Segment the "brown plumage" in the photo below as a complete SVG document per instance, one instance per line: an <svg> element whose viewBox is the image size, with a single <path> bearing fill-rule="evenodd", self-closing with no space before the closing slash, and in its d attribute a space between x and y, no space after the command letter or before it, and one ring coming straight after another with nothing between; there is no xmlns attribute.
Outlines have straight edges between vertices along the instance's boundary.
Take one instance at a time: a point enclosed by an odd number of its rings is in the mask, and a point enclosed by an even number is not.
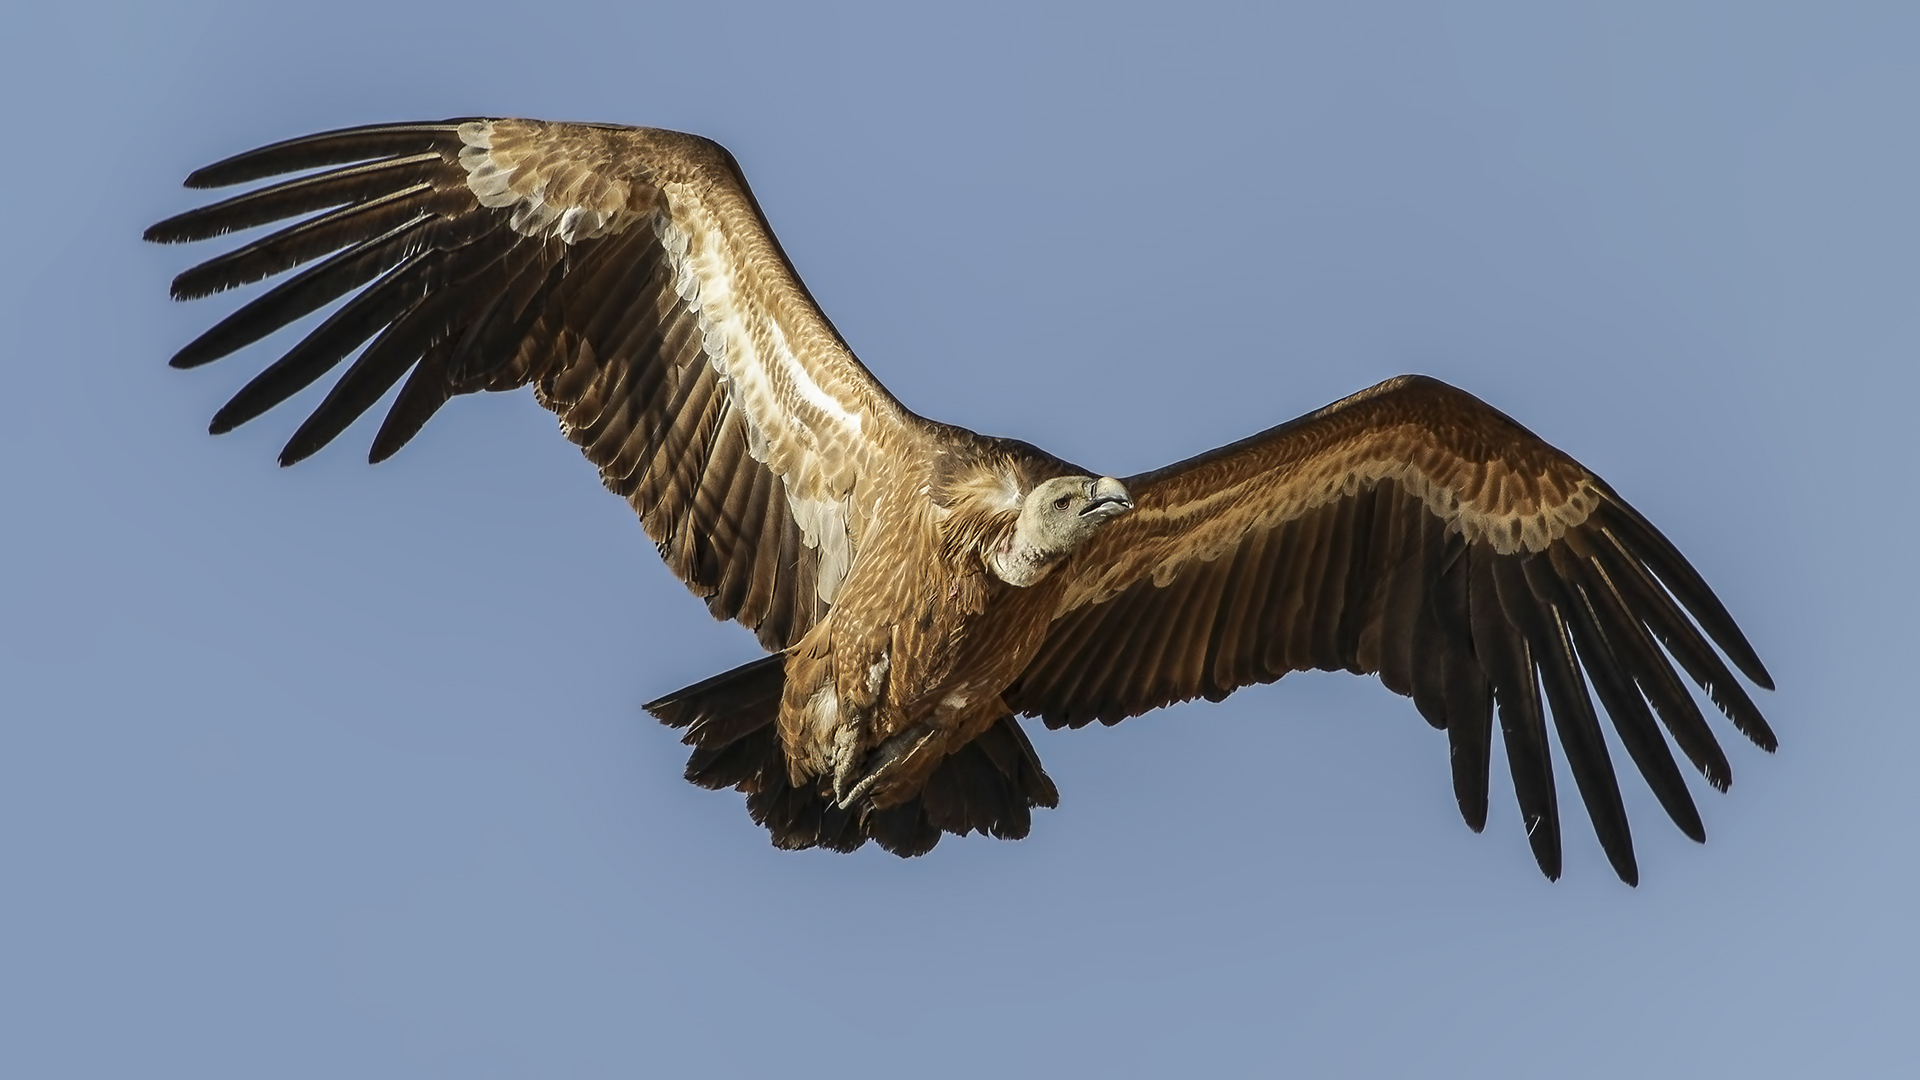
<svg viewBox="0 0 1920 1080"><path fill-rule="evenodd" d="M1559 824L1545 718L1550 717L1602 846L1623 880L1636 880L1630 833L1592 695L1672 820L1696 841L1705 834L1667 738L1719 789L1731 770L1675 662L1753 742L1772 750L1775 738L1727 663L1762 688L1772 681L1731 618L1679 552L1599 478L1474 397L1430 379L1403 376L1261 434L1138 478L1098 478L1029 446L935 423L907 411L858 362L794 274L730 155L707 139L657 130L508 119L350 128L241 154L190 176L189 187L214 187L315 170L158 223L146 238L173 243L314 215L180 274L173 295L199 297L305 266L180 350L173 364L191 368L229 354L342 297L350 298L215 414L216 434L251 420L353 358L280 457L288 465L314 453L399 383L370 458L389 457L454 395L529 385L613 490L631 504L670 568L721 618L742 622L773 655L650 704L692 747L690 781L738 789L779 846L854 849L870 838L900 855L925 852L943 832L1025 836L1032 809L1058 800L1015 716L1078 728L1314 668L1376 674L1449 737L1455 793L1469 827L1485 825L1495 715L1536 860L1550 878L1560 873Z"/></svg>

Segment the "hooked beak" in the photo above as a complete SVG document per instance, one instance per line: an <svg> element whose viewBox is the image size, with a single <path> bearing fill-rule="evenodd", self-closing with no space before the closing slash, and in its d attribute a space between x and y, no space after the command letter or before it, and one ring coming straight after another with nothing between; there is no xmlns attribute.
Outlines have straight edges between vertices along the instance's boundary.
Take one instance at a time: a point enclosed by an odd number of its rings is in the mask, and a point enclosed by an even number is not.
<svg viewBox="0 0 1920 1080"><path fill-rule="evenodd" d="M1123 512L1132 508L1133 503L1125 487L1116 478L1104 477L1095 482L1092 495L1087 506L1082 509L1079 516L1085 516L1103 511L1109 514Z"/></svg>

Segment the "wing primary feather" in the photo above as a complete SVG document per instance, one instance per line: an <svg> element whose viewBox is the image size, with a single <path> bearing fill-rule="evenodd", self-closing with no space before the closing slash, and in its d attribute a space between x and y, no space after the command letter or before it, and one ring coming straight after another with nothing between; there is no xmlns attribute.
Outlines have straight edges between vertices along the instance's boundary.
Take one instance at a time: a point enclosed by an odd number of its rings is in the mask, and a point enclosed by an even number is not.
<svg viewBox="0 0 1920 1080"><path fill-rule="evenodd" d="M1561 871L1559 828L1552 770L1538 690L1527 645L1506 618L1494 575L1494 553L1479 548L1469 553L1470 599L1476 653L1483 658L1491 678L1510 770L1529 843L1542 873L1556 881Z"/></svg>
<svg viewBox="0 0 1920 1080"><path fill-rule="evenodd" d="M1777 739L1760 711L1719 657L1694 628L1664 589L1611 533L1603 530L1602 536L1611 542L1594 545L1606 558L1615 581L1626 588L1638 602L1632 609L1695 683L1702 687L1714 703L1752 743L1771 753L1777 748Z"/></svg>
<svg viewBox="0 0 1920 1080"><path fill-rule="evenodd" d="M369 125L326 132L285 140L232 156L191 173L184 184L191 189L205 189L245 183L280 174L387 157L416 154L432 150L459 151L458 128L472 117L441 122Z"/></svg>
<svg viewBox="0 0 1920 1080"><path fill-rule="evenodd" d="M418 300L386 327L349 367L322 402L294 434L282 452L280 462L284 467L299 462L323 447L374 404L434 345L452 335L466 314L472 280L488 270L512 240L495 233L487 250L465 252L457 263L443 258L423 265ZM436 276L455 280L433 280Z"/></svg>
<svg viewBox="0 0 1920 1080"><path fill-rule="evenodd" d="M241 307L179 350L169 363L181 369L197 367L230 354L265 337L376 278L420 246L414 234L428 227L433 219L422 216L378 237L339 253L282 282Z"/></svg>
<svg viewBox="0 0 1920 1080"><path fill-rule="evenodd" d="M1594 610L1601 618L1617 654L1627 662L1634 680L1682 751L1715 789L1725 791L1731 783L1731 768L1703 714L1642 620L1637 602L1621 584L1631 578L1616 572L1605 555L1606 547L1602 542L1583 555L1588 592L1597 599Z"/></svg>
<svg viewBox="0 0 1920 1080"><path fill-rule="evenodd" d="M1411 680L1410 695L1419 714L1433 728L1443 730L1449 727L1449 708L1446 692L1448 668L1453 657L1431 604L1422 604L1414 616L1413 634L1416 644Z"/></svg>
<svg viewBox="0 0 1920 1080"><path fill-rule="evenodd" d="M404 376L430 343L403 322L396 322L388 327L357 357L315 410L299 427L282 449L278 463L285 468L307 458L333 440Z"/></svg>
<svg viewBox="0 0 1920 1080"><path fill-rule="evenodd" d="M435 343L427 352L402 387L376 435L369 452L369 464L377 464L389 458L414 437L440 408L455 395L446 375L447 364L454 343L452 338Z"/></svg>
<svg viewBox="0 0 1920 1080"><path fill-rule="evenodd" d="M1472 651L1473 635L1469 590L1469 560L1461 558L1447 561L1445 569L1430 586L1428 602L1444 641L1459 644L1449 649L1453 658L1444 671L1442 693L1445 704L1450 766L1455 797L1464 821L1476 834L1484 829L1488 812L1493 699L1489 682L1481 661Z"/></svg>
<svg viewBox="0 0 1920 1080"><path fill-rule="evenodd" d="M476 252L454 252L440 249L473 242L462 229L441 237L446 243L434 244L407 257L381 279L350 300L299 343L250 381L215 415L209 430L220 435L264 413L315 381L387 323L396 320L447 279L468 276L491 261L489 251L510 239L497 234ZM447 289L449 303L458 298L459 289Z"/></svg>
<svg viewBox="0 0 1920 1080"><path fill-rule="evenodd" d="M1774 681L1749 642L1715 594L1679 551L1654 525L1610 491L1600 514L1612 534L1625 537L1629 554L1644 562L1685 606L1706 633L1748 678L1764 689L1774 690Z"/></svg>
<svg viewBox="0 0 1920 1080"><path fill-rule="evenodd" d="M445 221L424 217L334 256L283 282L238 310L180 350L169 363L176 368L192 368L222 357L278 330L427 250L453 251L488 235L486 219L476 216Z"/></svg>
<svg viewBox="0 0 1920 1080"><path fill-rule="evenodd" d="M1475 833L1484 831L1489 805L1491 756L1492 698L1486 678L1478 665L1461 664L1447 669L1445 691L1448 713L1447 728L1450 770L1456 802L1465 824Z"/></svg>
<svg viewBox="0 0 1920 1080"><path fill-rule="evenodd" d="M421 182L403 190L324 214L281 230L190 268L174 278L170 293L175 300L196 299L261 280L301 264L395 230L419 218L446 218L473 204L472 196L465 191L435 192L431 183Z"/></svg>
<svg viewBox="0 0 1920 1080"><path fill-rule="evenodd" d="M1504 571L1515 587L1509 591L1503 586L1503 599L1510 599L1509 615L1533 623L1528 636L1539 643L1540 672L1561 744L1601 846L1620 879L1631 887L1639 882L1629 824L1609 754L1575 650L1565 611L1570 600L1548 561L1536 553L1503 563Z"/></svg>
<svg viewBox="0 0 1920 1080"><path fill-rule="evenodd" d="M1420 715L1435 729L1448 728L1447 670L1455 656L1431 598L1431 581L1446 562L1448 547L1463 542L1458 535L1448 531L1440 519L1422 512L1421 535L1423 575L1429 579L1422 602L1413 610L1411 633L1413 640L1410 695Z"/></svg>
<svg viewBox="0 0 1920 1080"><path fill-rule="evenodd" d="M267 411L316 381L380 328L403 311L415 298L414 278L431 253L419 252L393 269L386 276L338 310L298 344L256 376L217 411L210 426L211 434L223 434Z"/></svg>
<svg viewBox="0 0 1920 1080"><path fill-rule="evenodd" d="M1379 671L1383 684L1395 692L1411 697L1416 659L1414 636L1418 612L1426 593L1424 550L1420 540L1420 525L1429 515L1423 506L1396 486L1382 486L1383 497L1395 500L1379 515L1388 533L1383 548L1392 561L1382 580L1383 603L1379 614Z"/></svg>
<svg viewBox="0 0 1920 1080"><path fill-rule="evenodd" d="M321 175L297 178L251 191L176 215L150 227L142 234L145 241L168 244L209 239L310 212L332 208L420 184L445 171L448 163L441 153L427 152L330 171Z"/></svg>
<svg viewBox="0 0 1920 1080"><path fill-rule="evenodd" d="M1588 587L1586 565L1564 545L1548 549L1556 573L1567 583L1571 598L1567 608L1577 649L1597 693L1632 760L1675 825L1695 842L1705 842L1704 826L1681 773L1644 698L1631 682L1632 667L1614 648L1595 604L1606 602Z"/></svg>

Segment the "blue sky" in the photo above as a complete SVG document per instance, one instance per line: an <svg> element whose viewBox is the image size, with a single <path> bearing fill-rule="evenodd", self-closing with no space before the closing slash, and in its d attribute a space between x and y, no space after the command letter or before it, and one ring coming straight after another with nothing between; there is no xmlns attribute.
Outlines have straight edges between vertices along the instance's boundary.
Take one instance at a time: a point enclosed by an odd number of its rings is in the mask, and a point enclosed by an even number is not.
<svg viewBox="0 0 1920 1080"><path fill-rule="evenodd" d="M341 3L50 4L9 14L0 65L9 111L0 314L10 391L0 397L0 859L0 1071L21 1076L849 1075L909 1064L924 1076L1217 1073L1374 1076L1899 1075L1911 1065L1920 893L1916 840L1911 442L1920 333L1919 11L1905 4L1368 4L1123 7L492 4ZM870 368L913 408L1123 476L1229 441L1406 370L1466 386L1597 470L1680 544L1744 626L1781 686L1761 701L1783 744L1770 758L1720 724L1736 778L1724 797L1695 782L1710 842L1680 837L1636 778L1625 784L1644 884L1620 886L1572 804L1565 880L1540 880L1504 787L1481 837L1457 820L1442 737L1373 681L1317 674L1093 731L1034 734L1063 798L1022 843L948 839L928 858L775 852L733 796L682 783L683 749L638 704L754 655L746 633L714 622L657 561L636 524L525 395L462 399L392 463L365 466L370 423L293 471L272 464L300 409L211 440L205 421L270 351L179 374L164 359L240 298L170 305L165 282L202 252L139 245L143 226L196 203L177 183L191 168L275 138L349 124L482 113L641 123L706 133L733 149L806 282Z"/></svg>

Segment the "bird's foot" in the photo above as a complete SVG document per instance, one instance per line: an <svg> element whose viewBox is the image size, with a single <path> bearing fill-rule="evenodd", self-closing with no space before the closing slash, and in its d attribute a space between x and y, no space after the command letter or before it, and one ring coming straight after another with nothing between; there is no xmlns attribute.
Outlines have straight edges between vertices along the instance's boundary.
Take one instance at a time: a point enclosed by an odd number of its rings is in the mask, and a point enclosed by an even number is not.
<svg viewBox="0 0 1920 1080"><path fill-rule="evenodd" d="M850 809L892 771L922 748L938 732L930 725L918 724L897 733L875 748L862 763L865 767L858 780L847 786L844 780L852 778L852 768L845 769L845 777L838 761L834 780L835 803L839 809Z"/></svg>
<svg viewBox="0 0 1920 1080"><path fill-rule="evenodd" d="M832 764L832 786L836 804L845 807L853 797L847 793L858 781L863 755L859 746L861 731L858 725L844 724L835 733L833 746L830 752L830 760Z"/></svg>

